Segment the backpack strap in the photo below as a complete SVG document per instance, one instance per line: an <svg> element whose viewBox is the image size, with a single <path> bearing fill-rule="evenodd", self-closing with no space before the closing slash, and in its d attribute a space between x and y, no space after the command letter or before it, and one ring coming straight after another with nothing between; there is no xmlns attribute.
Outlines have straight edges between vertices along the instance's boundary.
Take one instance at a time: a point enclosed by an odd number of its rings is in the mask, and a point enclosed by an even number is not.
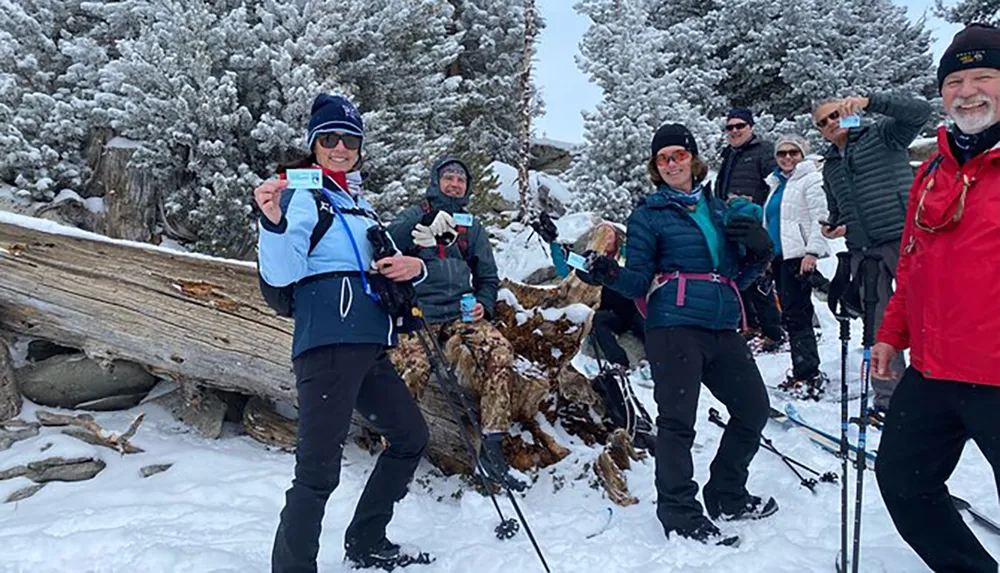
<svg viewBox="0 0 1000 573"><path fill-rule="evenodd" d="M317 190L311 190L317 206L318 216L318 220L310 236L310 246L307 254L311 254L322 239L325 234L330 228L334 219L334 214L322 206L326 203Z"/></svg>

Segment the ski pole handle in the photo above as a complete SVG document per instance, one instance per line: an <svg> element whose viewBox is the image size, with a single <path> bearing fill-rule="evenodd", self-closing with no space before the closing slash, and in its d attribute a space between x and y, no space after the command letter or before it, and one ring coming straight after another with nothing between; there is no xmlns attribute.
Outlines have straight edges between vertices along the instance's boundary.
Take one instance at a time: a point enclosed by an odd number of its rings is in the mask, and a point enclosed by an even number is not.
<svg viewBox="0 0 1000 573"><path fill-rule="evenodd" d="M881 267L881 257L874 254L866 254L862 262L864 297L864 318L863 341L864 347L869 348L874 345L875 333L875 314L879 299L878 286Z"/></svg>

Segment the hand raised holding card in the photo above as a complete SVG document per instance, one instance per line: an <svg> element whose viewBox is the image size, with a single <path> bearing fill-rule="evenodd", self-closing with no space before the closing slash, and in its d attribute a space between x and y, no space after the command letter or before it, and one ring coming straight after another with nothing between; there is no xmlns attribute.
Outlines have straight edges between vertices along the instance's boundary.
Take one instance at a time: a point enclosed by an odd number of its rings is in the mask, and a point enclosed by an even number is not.
<svg viewBox="0 0 1000 573"><path fill-rule="evenodd" d="M264 182L254 190L254 198L263 215L272 223L277 225L281 222L282 214L280 203L282 193L287 187L289 183L285 180L270 180Z"/></svg>

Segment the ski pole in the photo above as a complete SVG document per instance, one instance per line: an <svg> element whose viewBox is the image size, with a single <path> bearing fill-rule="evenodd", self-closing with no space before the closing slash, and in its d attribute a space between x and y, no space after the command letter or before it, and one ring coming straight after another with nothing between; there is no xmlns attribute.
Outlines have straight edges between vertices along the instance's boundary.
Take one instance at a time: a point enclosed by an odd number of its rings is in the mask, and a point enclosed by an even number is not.
<svg viewBox="0 0 1000 573"><path fill-rule="evenodd" d="M800 481L800 485L815 493L815 487L819 481L826 483L832 483L836 481L836 475L828 472L823 474L808 466L784 454L778 450L771 440L761 434L761 446L779 457L789 468ZM725 429L727 425L722 419L719 411L713 408L709 409L709 421L721 428ZM814 475L819 476L819 480L812 478L806 478L795 468L797 466Z"/></svg>
<svg viewBox="0 0 1000 573"><path fill-rule="evenodd" d="M847 377L850 336L850 318L840 301L846 287L850 280L851 256L848 252L837 253L838 261L837 271L831 282L828 305L840 324L841 357L841 430L839 455L842 461L841 476L841 546L837 566L838 573L846 573L847 566L846 561L848 553L848 518L849 494L848 490L849 452L848 430L849 426Z"/></svg>
<svg viewBox="0 0 1000 573"><path fill-rule="evenodd" d="M472 439L462 421L462 417L453 400L456 395L464 410L468 420L476 432L482 435L482 431L472 408L461 389L454 372L448 364L443 350L424 319L421 311L415 307L413 311L415 318L419 319L421 327L416 334L427 356L438 383L445 395L449 397L447 401L458 424L465 446L485 481L488 475L480 459L476 454ZM550 573L550 569L538 544L509 486L501 480L503 487L541 562L546 573ZM498 539L508 539L514 536L517 530L517 520L505 519L493 492L487 487L488 492L501 520L495 531Z"/></svg>
<svg viewBox="0 0 1000 573"><path fill-rule="evenodd" d="M863 499L864 469L867 465L865 459L867 426L868 422L867 409L868 395L871 376L871 351L875 336L875 308L878 302L877 288L879 276L881 258L877 255L866 253L862 263L862 270L864 293L863 361L864 365L864 372L860 402L858 449L856 457L856 468L857 478L853 540L853 553L852 573L859 573L861 516Z"/></svg>

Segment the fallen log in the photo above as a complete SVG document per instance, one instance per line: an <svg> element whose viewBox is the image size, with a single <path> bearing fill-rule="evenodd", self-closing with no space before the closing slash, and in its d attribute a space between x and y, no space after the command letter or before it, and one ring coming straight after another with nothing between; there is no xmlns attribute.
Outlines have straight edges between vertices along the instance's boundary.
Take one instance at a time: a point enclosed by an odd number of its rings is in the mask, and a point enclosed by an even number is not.
<svg viewBox="0 0 1000 573"><path fill-rule="evenodd" d="M290 360L292 322L276 316L260 298L255 264L175 251L147 244L117 240L23 216L0 212L0 329L80 349L97 360L125 359L144 365L152 374L189 386L212 388L295 405L296 395ZM589 329L589 305L596 303L597 290L573 278L552 290L506 282L504 301L499 305L497 325L529 367L523 369L523 390L512 403L513 415L534 438L531 444L517 438L504 441L520 469L550 465L565 456L567 451L541 429L535 418L541 409L552 423L554 413L579 400L586 402L573 425L591 436L607 435L599 428L588 428L586 410L595 404L586 383L564 384L569 363ZM452 473L471 469L460 430L445 397L436 384L430 384L418 403L430 429L429 457L443 472ZM561 396L563 388L572 388L571 396ZM367 421L355 416L355 422L364 427Z"/></svg>
<svg viewBox="0 0 1000 573"><path fill-rule="evenodd" d="M150 245L112 239L37 219L0 211L0 328L82 350L92 357L103 360L126 359L145 365L154 375L178 381L190 381L203 386L295 404L296 394L290 359L292 322L276 316L260 298L254 264L178 252ZM443 396L432 388L421 405L431 433L430 458L441 467L454 471L468 466L458 426L451 416Z"/></svg>

